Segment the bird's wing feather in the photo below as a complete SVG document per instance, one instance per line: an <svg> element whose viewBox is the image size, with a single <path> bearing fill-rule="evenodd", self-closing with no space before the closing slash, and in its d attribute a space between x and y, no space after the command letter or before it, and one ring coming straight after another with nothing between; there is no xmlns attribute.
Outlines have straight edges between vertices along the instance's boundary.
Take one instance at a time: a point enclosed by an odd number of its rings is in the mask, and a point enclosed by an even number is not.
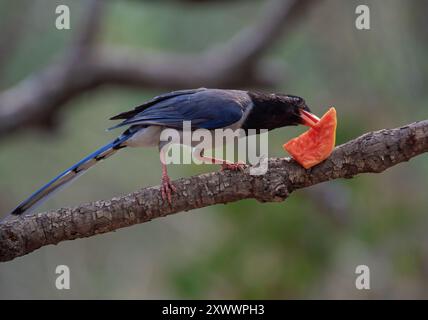
<svg viewBox="0 0 428 320"><path fill-rule="evenodd" d="M242 92L231 92L224 90L206 90L189 94L184 94L160 101L132 117L124 121L113 128L129 125L158 125L175 128L182 128L184 121L191 121L192 127L197 128L213 129L226 127L240 120L244 113L245 105L248 101Z"/></svg>
<svg viewBox="0 0 428 320"><path fill-rule="evenodd" d="M110 118L110 120L124 119L128 119L134 116L155 104L168 99L182 95L187 95L206 90L206 88L199 88L197 89L180 90L167 93L157 96L146 102L136 107L132 110L121 113Z"/></svg>

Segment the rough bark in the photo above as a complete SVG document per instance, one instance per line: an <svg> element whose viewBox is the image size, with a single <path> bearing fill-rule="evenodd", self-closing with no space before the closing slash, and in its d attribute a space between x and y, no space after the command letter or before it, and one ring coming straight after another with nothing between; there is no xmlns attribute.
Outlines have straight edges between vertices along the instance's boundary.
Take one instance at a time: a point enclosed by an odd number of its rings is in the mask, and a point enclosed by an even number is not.
<svg viewBox="0 0 428 320"><path fill-rule="evenodd" d="M263 176L250 176L248 168L243 172L217 172L176 180L174 184L179 192L173 196L173 206L161 200L159 187L145 188L125 196L83 204L73 208L66 208L26 216L3 222L0 226L0 261L7 261L29 253L43 246L73 239L93 236L179 212L224 203L253 198L263 202L283 201L295 190L334 179L349 178L362 173L379 173L395 165L428 151L428 119L394 129L389 129L368 133L336 148L328 160L307 171L289 158L279 158L269 159L269 171Z"/></svg>

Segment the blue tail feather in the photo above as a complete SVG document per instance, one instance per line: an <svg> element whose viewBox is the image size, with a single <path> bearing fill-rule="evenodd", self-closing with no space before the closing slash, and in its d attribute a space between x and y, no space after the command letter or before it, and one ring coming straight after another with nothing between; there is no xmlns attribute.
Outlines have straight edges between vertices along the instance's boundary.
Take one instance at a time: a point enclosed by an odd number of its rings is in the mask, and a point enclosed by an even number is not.
<svg viewBox="0 0 428 320"><path fill-rule="evenodd" d="M30 213L30 209L33 210L40 205L56 192L70 183L82 175L87 170L98 162L112 155L120 148L124 147L123 143L133 135L132 133L127 133L122 135L113 141L102 147L81 160L60 174L30 196L11 212L12 215L20 215L24 213Z"/></svg>

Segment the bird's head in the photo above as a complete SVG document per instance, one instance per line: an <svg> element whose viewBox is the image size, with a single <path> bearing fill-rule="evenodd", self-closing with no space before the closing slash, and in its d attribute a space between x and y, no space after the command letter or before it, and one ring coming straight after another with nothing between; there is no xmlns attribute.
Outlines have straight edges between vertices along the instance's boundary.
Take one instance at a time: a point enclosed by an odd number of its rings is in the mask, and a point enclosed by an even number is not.
<svg viewBox="0 0 428 320"><path fill-rule="evenodd" d="M285 121L284 127L286 125L303 125L311 127L314 127L319 120L317 116L313 114L303 98L297 96L286 94L274 94L275 99L277 100L280 108L284 114L283 118Z"/></svg>
<svg viewBox="0 0 428 320"><path fill-rule="evenodd" d="M313 128L318 121L320 119L313 114L303 98L294 95L274 93L269 94L250 92L249 94L253 102L254 109L249 116L246 126L250 128L252 127L269 129L269 130L281 127L299 125L305 125Z"/></svg>

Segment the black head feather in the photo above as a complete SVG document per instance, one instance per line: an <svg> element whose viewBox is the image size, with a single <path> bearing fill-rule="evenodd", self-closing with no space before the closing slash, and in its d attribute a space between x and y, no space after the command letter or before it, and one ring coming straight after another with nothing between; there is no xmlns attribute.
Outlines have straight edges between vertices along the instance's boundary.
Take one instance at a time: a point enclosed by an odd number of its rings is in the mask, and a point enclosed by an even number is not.
<svg viewBox="0 0 428 320"><path fill-rule="evenodd" d="M285 94L268 94L257 92L247 92L253 103L253 107L247 118L241 127L246 130L251 129L266 129L270 130L281 127L288 126L298 125L303 123L300 114L300 110L305 110L310 112L310 110L303 98L297 96Z"/></svg>

